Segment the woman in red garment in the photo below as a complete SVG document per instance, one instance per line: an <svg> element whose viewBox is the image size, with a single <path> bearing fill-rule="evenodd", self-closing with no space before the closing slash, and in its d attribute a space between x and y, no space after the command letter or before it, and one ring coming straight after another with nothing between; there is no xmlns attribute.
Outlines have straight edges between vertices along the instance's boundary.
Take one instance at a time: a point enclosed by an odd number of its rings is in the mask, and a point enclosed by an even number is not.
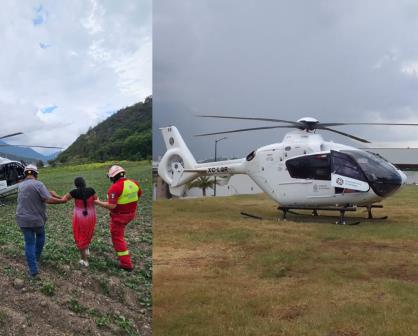
<svg viewBox="0 0 418 336"><path fill-rule="evenodd" d="M67 202L73 198L75 201L73 216L73 230L74 238L77 248L79 249L81 258L79 262L80 266L88 267L89 246L93 237L96 221L96 212L94 202L97 198L96 192L93 188L87 187L84 178L78 176L74 181L76 188L61 198Z"/></svg>

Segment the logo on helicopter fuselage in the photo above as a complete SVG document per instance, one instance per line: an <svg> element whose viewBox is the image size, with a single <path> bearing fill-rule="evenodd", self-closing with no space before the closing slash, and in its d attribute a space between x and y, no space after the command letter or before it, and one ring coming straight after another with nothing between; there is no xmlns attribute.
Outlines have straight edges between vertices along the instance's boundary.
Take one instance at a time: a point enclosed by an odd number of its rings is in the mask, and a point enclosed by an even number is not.
<svg viewBox="0 0 418 336"><path fill-rule="evenodd" d="M337 177L336 182L338 185L343 185L344 184L344 180L342 178L338 178Z"/></svg>

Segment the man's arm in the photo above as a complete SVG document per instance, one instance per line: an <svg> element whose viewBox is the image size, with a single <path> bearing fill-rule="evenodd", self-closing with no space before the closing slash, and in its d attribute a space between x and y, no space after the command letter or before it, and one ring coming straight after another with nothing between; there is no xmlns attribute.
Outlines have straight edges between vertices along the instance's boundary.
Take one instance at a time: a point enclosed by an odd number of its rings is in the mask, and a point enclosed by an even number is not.
<svg viewBox="0 0 418 336"><path fill-rule="evenodd" d="M62 197L55 192L56 191L50 190L49 189L49 193L53 196L52 197L56 198L60 198Z"/></svg>
<svg viewBox="0 0 418 336"><path fill-rule="evenodd" d="M47 199L46 199L45 203L50 204L62 204L67 202L68 201L63 198L57 198L52 196Z"/></svg>
<svg viewBox="0 0 418 336"><path fill-rule="evenodd" d="M51 194L42 182L40 183L38 183L37 188L39 194L41 198L45 203L50 204L61 204L67 202L62 199L55 196L58 196L53 190Z"/></svg>
<svg viewBox="0 0 418 336"><path fill-rule="evenodd" d="M116 208L117 204L111 204L108 202L101 201L101 200L97 198L94 202L95 204L107 209L112 210Z"/></svg>
<svg viewBox="0 0 418 336"><path fill-rule="evenodd" d="M101 201L98 196L97 199L94 200L95 204L100 206L109 210L114 210L117 206L117 200L122 193L122 191L123 191L121 187L116 185L113 185L109 190L107 195L108 201Z"/></svg>
<svg viewBox="0 0 418 336"><path fill-rule="evenodd" d="M63 196L59 196L55 191L49 191L51 197L50 197L46 199L46 203L51 204L61 204L66 203L72 198L70 194L67 194Z"/></svg>

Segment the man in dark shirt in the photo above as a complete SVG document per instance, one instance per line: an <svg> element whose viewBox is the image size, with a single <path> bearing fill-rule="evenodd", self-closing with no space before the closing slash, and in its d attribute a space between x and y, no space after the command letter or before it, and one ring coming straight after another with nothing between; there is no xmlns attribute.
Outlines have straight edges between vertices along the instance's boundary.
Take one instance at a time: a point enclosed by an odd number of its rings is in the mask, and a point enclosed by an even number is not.
<svg viewBox="0 0 418 336"><path fill-rule="evenodd" d="M37 261L39 261L45 242L45 224L47 220L46 209L45 203L54 204L64 203L64 201L52 195L47 189L43 183L37 180L38 172L37 167L33 165L27 165L24 171L25 178L23 182L19 183L18 192L18 203L16 213L16 221L23 234L25 242L25 253L30 275L35 278L38 273Z"/></svg>

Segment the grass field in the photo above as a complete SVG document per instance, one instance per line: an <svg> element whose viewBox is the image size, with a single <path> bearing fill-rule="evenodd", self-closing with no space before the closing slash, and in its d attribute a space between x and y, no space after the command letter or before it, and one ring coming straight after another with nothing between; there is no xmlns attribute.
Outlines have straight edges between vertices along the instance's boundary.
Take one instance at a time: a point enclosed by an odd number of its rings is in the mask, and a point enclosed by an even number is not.
<svg viewBox="0 0 418 336"><path fill-rule="evenodd" d="M48 205L47 240L40 266L40 281L29 280L26 274L22 235L15 222L16 196L4 199L5 206L0 206L0 335L151 335L151 285L152 263L151 259L152 241L151 216L152 197L151 166L149 162L121 162L127 170L127 176L138 180L143 188L144 194L139 203L137 218L127 226L126 235L128 244L136 269L131 274L115 268L116 257L112 247L108 225L109 219L108 210L98 208L96 229L92 245L89 270L78 267L79 254L74 243L72 233L72 202L62 205ZM84 176L89 186L94 187L100 198L105 199L109 181L105 176L109 163L41 169L39 178L50 189L62 194L69 192L73 187L73 181L76 176ZM16 288L16 278L24 281L23 288Z"/></svg>
<svg viewBox="0 0 418 336"><path fill-rule="evenodd" d="M364 221L358 226L335 225L335 217L313 221L313 217L290 216L287 221L246 219L240 217L241 210L271 218L278 216L275 204L263 195L156 201L153 206L153 261L154 265L153 300L153 335L209 336L214 335L310 335L341 336L374 335L418 335L418 187L410 185L384 203L384 209L376 209L375 215L390 215L387 221ZM355 216L366 216L365 211L361 210Z"/></svg>

